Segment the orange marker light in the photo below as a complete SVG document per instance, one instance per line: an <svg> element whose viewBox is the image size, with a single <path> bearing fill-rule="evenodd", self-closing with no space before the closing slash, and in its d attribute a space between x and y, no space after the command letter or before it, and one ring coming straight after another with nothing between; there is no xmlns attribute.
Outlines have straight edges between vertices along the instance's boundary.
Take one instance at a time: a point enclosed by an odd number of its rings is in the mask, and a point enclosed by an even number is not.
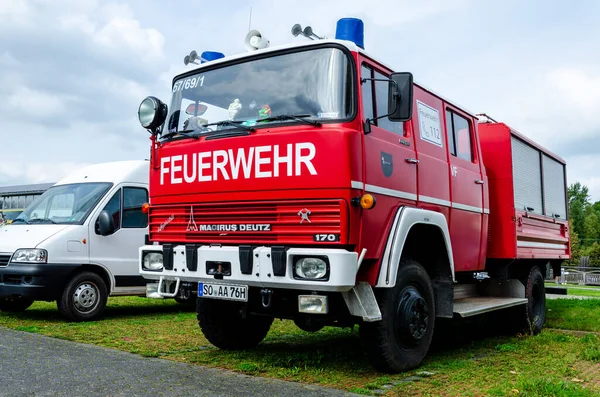
<svg viewBox="0 0 600 397"><path fill-rule="evenodd" d="M148 214L150 205L148 204L150 203L145 203L143 204L141 209L144 214Z"/></svg>
<svg viewBox="0 0 600 397"><path fill-rule="evenodd" d="M374 207L376 203L375 197L370 194L366 194L362 196L360 200L360 204L363 209L370 209Z"/></svg>
<svg viewBox="0 0 600 397"><path fill-rule="evenodd" d="M82 241L83 244L85 245L87 242L88 241L84 238Z"/></svg>

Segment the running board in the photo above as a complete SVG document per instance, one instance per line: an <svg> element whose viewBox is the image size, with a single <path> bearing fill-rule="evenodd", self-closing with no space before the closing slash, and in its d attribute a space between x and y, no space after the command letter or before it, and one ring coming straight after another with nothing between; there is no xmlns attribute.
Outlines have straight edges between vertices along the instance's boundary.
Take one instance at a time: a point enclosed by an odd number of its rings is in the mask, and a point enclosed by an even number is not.
<svg viewBox="0 0 600 397"><path fill-rule="evenodd" d="M464 318L497 310L525 304L529 301L525 298L495 297L470 297L468 298L459 299L454 301L454 313Z"/></svg>

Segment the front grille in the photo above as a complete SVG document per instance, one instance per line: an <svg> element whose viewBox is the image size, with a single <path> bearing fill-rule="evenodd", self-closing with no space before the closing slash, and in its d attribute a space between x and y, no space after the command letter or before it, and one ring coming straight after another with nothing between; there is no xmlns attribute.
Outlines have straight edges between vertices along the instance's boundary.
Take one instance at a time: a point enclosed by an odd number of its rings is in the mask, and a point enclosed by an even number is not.
<svg viewBox="0 0 600 397"><path fill-rule="evenodd" d="M315 244L315 235L340 234L339 243L345 243L347 239L347 207L344 200L295 200L294 201L238 202L221 204L213 203L166 205L155 205L151 207L149 225L150 240L166 243L226 243L237 244ZM270 230L264 230L266 224Z"/></svg>
<svg viewBox="0 0 600 397"><path fill-rule="evenodd" d="M7 266L10 259L11 255L4 255L0 254L0 266Z"/></svg>

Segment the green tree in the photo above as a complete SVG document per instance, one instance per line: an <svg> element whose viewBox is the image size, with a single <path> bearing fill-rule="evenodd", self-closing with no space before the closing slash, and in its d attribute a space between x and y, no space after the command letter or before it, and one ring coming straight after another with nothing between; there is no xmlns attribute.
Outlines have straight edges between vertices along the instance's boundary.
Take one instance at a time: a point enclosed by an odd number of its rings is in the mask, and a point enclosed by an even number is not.
<svg viewBox="0 0 600 397"><path fill-rule="evenodd" d="M569 186L568 191L569 213L570 218L573 222L572 226L574 231L583 242L584 246L587 237L585 233L585 227L586 209L590 206L589 195L589 191L587 187L579 182L575 182Z"/></svg>
<svg viewBox="0 0 600 397"><path fill-rule="evenodd" d="M569 220L570 239L571 249L571 258L568 262L569 265L574 266L579 266L580 262L580 258L582 255L578 234L574 231L573 226L572 220Z"/></svg>
<svg viewBox="0 0 600 397"><path fill-rule="evenodd" d="M594 209L590 206L585 210L584 228L584 232L587 244L591 244L595 241L600 239L600 217L597 212L593 210Z"/></svg>
<svg viewBox="0 0 600 397"><path fill-rule="evenodd" d="M585 250L585 255L590 257L589 258L590 266L596 267L600 267L600 245L598 242L594 242L593 244L586 249Z"/></svg>

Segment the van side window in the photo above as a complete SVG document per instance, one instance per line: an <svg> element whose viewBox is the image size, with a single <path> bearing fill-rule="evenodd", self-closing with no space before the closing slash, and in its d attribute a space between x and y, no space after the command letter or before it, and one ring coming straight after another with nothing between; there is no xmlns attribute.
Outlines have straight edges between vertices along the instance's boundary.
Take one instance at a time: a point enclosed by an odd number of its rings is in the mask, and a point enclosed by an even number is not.
<svg viewBox="0 0 600 397"><path fill-rule="evenodd" d="M120 224L121 197L121 189L114 193L114 194L110 200L106 205L103 210L105 210L112 216L115 228L114 229L115 231L119 229L121 225Z"/></svg>
<svg viewBox="0 0 600 397"><path fill-rule="evenodd" d="M372 80L368 80L361 85L362 89L362 97L364 117L366 121L366 119L373 119L374 117L373 97ZM362 64L361 71L361 78L372 78L372 69Z"/></svg>
<svg viewBox="0 0 600 397"><path fill-rule="evenodd" d="M126 187L124 188L123 211L123 228L145 228L148 224L148 216L142 212L142 205L148 201L148 194L147 190L143 188Z"/></svg>
<svg viewBox="0 0 600 397"><path fill-rule="evenodd" d="M375 80L376 102L376 108L377 118L388 114L388 96L390 83L387 81L383 81ZM403 122L392 122L388 117L384 117L377 120L377 125L386 130L399 134L403 134ZM389 77L375 71L374 79L388 79Z"/></svg>
<svg viewBox="0 0 600 397"><path fill-rule="evenodd" d="M463 117L446 109L446 123L448 138L448 144L451 154L454 156L465 160L471 162L473 161L473 156L471 144L471 131L469 121Z"/></svg>

